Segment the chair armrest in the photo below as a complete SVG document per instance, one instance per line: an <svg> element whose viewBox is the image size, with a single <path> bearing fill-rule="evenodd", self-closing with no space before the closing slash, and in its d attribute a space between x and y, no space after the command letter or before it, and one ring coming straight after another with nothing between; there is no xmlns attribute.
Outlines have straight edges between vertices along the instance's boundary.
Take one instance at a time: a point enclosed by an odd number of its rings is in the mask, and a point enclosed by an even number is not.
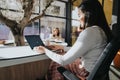
<svg viewBox="0 0 120 80"><path fill-rule="evenodd" d="M61 74L62 75L68 80L80 80L78 77L73 74L68 70L61 66L62 67L58 67L57 69Z"/></svg>

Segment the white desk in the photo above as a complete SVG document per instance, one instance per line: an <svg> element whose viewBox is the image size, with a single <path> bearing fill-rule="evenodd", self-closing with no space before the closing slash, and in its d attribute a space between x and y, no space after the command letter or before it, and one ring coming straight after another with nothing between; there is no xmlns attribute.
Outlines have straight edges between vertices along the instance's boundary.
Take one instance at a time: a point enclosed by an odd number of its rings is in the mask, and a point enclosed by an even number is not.
<svg viewBox="0 0 120 80"><path fill-rule="evenodd" d="M15 42L15 40L5 40L5 45L14 44ZM26 39L23 41L27 42Z"/></svg>
<svg viewBox="0 0 120 80"><path fill-rule="evenodd" d="M51 44L54 45L52 44L56 45L60 45L66 47L68 44L65 42L50 42L50 46Z"/></svg>
<svg viewBox="0 0 120 80"><path fill-rule="evenodd" d="M31 49L29 46L20 46L18 47L10 47L0 48L0 67L3 67L15 65L25 63L36 61L41 60L50 59L45 55L40 55L40 54L35 52L32 50ZM69 47L64 47L64 50L67 51L71 48Z"/></svg>
<svg viewBox="0 0 120 80"><path fill-rule="evenodd" d="M0 67L10 66L13 65L25 63L35 61L47 59L49 58L45 55L40 55L40 54L33 51L31 49L29 46L23 46L21 47L14 47L0 48Z"/></svg>
<svg viewBox="0 0 120 80"><path fill-rule="evenodd" d="M14 40L5 40L5 44L13 44L14 42Z"/></svg>
<svg viewBox="0 0 120 80"><path fill-rule="evenodd" d="M0 48L3 47L5 46L2 44L0 44Z"/></svg>
<svg viewBox="0 0 120 80"><path fill-rule="evenodd" d="M60 45L66 47L68 44L65 42L60 40L48 39L46 40L42 40L46 46L47 45L49 44L50 45Z"/></svg>

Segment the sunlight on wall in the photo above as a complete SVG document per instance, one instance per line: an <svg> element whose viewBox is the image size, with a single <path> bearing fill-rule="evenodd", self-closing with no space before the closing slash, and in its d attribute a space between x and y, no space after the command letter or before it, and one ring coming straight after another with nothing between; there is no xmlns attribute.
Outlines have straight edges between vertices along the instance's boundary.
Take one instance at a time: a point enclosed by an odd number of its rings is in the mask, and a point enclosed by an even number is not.
<svg viewBox="0 0 120 80"><path fill-rule="evenodd" d="M78 8L76 6L75 8L72 12L72 20L73 18L72 22L72 26L77 26L77 28L80 24L80 22L76 20L79 20L78 12Z"/></svg>
<svg viewBox="0 0 120 80"><path fill-rule="evenodd" d="M106 17L109 25L110 23L111 25L112 12L113 1L111 0L104 0L104 9ZM102 2L102 0L98 0L101 2Z"/></svg>

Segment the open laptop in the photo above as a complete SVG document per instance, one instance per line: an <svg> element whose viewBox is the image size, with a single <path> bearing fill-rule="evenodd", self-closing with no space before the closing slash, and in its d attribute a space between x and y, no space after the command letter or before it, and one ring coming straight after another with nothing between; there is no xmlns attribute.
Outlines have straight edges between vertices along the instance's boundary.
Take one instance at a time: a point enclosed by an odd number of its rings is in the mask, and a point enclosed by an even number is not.
<svg viewBox="0 0 120 80"><path fill-rule="evenodd" d="M28 43L31 48L32 49L37 46L45 46L39 35L25 35L25 37Z"/></svg>
<svg viewBox="0 0 120 80"><path fill-rule="evenodd" d="M49 47L45 46L45 45L40 37L40 35L25 35L25 37L28 43L31 48L32 49L37 46L43 46L50 50L54 52L59 52L59 50L51 50Z"/></svg>
<svg viewBox="0 0 120 80"><path fill-rule="evenodd" d="M40 37L40 35L26 35L25 37L28 43L31 48L32 49L37 46L43 46L50 50L54 52L60 52L60 49L56 50L53 50L46 46L45 45Z"/></svg>

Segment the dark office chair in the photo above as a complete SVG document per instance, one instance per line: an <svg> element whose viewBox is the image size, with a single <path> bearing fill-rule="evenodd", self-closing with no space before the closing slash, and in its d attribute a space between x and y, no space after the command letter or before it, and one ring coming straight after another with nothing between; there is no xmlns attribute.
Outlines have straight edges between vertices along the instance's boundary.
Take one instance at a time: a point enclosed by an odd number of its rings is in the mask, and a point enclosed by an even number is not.
<svg viewBox="0 0 120 80"><path fill-rule="evenodd" d="M87 78L87 80L109 80L109 70L111 63L114 58L120 47L120 38L118 37L114 37L116 38L112 38L114 39L110 42L108 44L104 50L101 56L98 61L95 65L94 69L93 70L89 75ZM71 73L69 73L71 72L65 69L62 69L65 67L58 67L58 71L68 80L79 80L76 76Z"/></svg>

